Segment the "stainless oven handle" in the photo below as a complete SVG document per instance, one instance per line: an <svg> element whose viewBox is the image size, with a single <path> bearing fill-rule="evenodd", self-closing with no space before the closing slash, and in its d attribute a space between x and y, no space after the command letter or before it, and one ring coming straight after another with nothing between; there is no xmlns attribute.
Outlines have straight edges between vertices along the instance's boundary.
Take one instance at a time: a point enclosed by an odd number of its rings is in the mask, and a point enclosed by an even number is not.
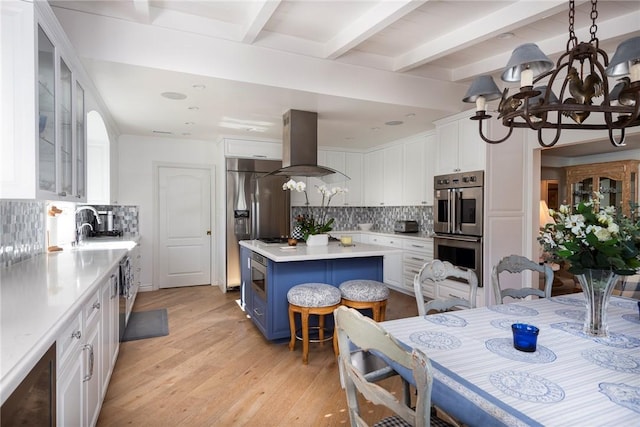
<svg viewBox="0 0 640 427"><path fill-rule="evenodd" d="M481 242L481 237L464 236L460 235L452 236L446 236L438 234L434 237L437 239L441 239L457 241L477 242Z"/></svg>
<svg viewBox="0 0 640 427"><path fill-rule="evenodd" d="M454 224L454 233L462 233L462 199L463 195L461 189L457 189L455 193L456 194L455 199L455 206L456 204L455 215L456 213Z"/></svg>
<svg viewBox="0 0 640 427"><path fill-rule="evenodd" d="M453 220L456 208L455 207L454 195L453 192L456 191L450 188L447 191L447 202L449 211L449 215L447 217L447 233L453 233Z"/></svg>

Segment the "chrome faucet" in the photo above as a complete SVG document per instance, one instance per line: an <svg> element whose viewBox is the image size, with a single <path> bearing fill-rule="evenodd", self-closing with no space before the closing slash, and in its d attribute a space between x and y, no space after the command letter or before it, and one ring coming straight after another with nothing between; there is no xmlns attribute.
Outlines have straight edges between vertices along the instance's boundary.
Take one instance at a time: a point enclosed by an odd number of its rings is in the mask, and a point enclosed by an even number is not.
<svg viewBox="0 0 640 427"><path fill-rule="evenodd" d="M83 231L84 226L88 226L93 232L93 226L89 223L82 223L78 228L76 234L76 244L78 244L82 239L83 241L82 237L84 236Z"/></svg>
<svg viewBox="0 0 640 427"><path fill-rule="evenodd" d="M94 207L86 205L81 205L83 206L78 206L75 211L75 214L83 210L89 210L93 212L97 224L101 224L100 218L98 212Z"/></svg>

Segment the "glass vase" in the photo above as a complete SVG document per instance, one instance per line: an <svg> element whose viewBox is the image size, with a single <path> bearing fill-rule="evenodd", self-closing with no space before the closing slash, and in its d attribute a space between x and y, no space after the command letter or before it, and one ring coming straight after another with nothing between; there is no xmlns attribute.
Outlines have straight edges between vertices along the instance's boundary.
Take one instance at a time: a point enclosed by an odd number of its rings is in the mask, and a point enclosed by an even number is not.
<svg viewBox="0 0 640 427"><path fill-rule="evenodd" d="M612 292L619 278L619 276L611 270L586 269L584 274L575 275L584 293L586 305L586 314L584 324L584 332L591 336L606 337L608 333L607 316L607 309Z"/></svg>

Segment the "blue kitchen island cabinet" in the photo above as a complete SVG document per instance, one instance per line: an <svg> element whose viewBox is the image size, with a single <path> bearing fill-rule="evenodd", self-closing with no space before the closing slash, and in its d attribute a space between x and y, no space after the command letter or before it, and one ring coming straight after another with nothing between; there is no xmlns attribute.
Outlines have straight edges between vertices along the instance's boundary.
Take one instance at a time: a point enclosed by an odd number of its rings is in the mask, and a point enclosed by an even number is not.
<svg viewBox="0 0 640 427"><path fill-rule="evenodd" d="M360 244L350 247L343 247L333 241L326 247L317 248L300 245L293 249L283 249L281 245L266 244L252 240L241 242L241 264L244 271L243 289L245 300L245 310L254 323L268 340L282 340L290 338L287 293L294 285L313 282L326 283L337 287L344 281L354 279L367 279L383 281L383 256L399 250L375 245ZM264 285L261 280L260 265L251 267L251 259L254 253L264 258L266 266L266 274Z"/></svg>

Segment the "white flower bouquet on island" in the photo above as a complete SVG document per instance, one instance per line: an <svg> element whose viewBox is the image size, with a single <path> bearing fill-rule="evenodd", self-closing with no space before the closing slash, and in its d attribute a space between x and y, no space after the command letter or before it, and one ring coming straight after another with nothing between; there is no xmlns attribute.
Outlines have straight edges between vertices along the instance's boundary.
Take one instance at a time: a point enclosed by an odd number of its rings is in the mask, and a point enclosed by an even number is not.
<svg viewBox="0 0 640 427"><path fill-rule="evenodd" d="M320 209L320 214L318 218L309 213L302 215L296 216L296 226L300 228L300 231L304 240L307 240L308 236L330 232L333 228L334 218L327 218L328 214L327 212L331 201L337 194L343 194L349 190L341 187L333 187L330 189L324 185L316 186L318 192L322 195L322 199ZM309 209L309 201L305 183L301 181L296 182L295 180L291 179L282 185L283 190L295 191L300 192L304 191L307 209Z"/></svg>

